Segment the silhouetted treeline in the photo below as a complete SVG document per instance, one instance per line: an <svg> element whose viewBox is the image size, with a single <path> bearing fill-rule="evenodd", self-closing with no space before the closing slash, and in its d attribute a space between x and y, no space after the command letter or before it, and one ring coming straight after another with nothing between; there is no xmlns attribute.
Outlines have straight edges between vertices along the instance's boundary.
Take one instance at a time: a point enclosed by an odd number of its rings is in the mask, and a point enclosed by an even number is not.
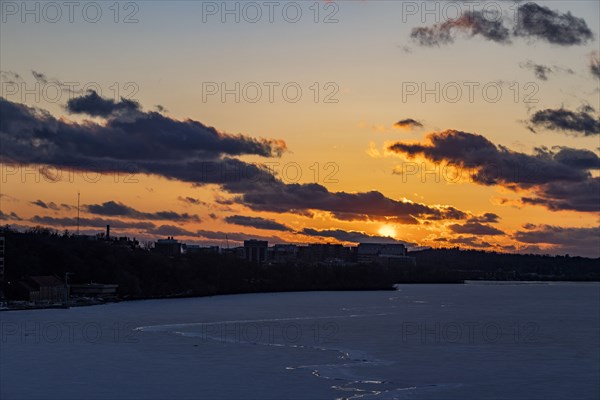
<svg viewBox="0 0 600 400"><path fill-rule="evenodd" d="M578 281L600 281L600 260L581 257L537 255L531 254L526 255L489 252L474 250L462 250L456 249L434 249L412 252L408 255L417 258L417 274L432 275L451 273L456 279L469 280L544 280L555 281L559 280Z"/></svg>
<svg viewBox="0 0 600 400"><path fill-rule="evenodd" d="M391 289L395 283L453 283L468 279L533 280L600 280L600 270L598 260L575 257L558 257L488 253L480 251L462 251L455 249L419 251L409 254L417 259L416 266L389 267L374 265L327 266L299 264L277 265L255 265L239 259L218 254L191 254L178 257L170 257L141 248L124 246L114 242L84 240L45 229L37 228L24 233L4 229L3 234L6 238L4 293L10 294L10 285L27 276L52 275L62 278L66 272L73 273L69 280L74 283L86 283L90 282L118 284L120 298L141 298L179 296L199 296L223 294L277 291L338 290L368 290Z"/></svg>
<svg viewBox="0 0 600 400"><path fill-rule="evenodd" d="M6 231L5 281L14 283L27 276L44 275L55 275L61 279L66 272L74 274L69 278L71 283L115 283L119 285L120 298L139 298L181 296L197 296L254 292L328 290L369 290L392 289L394 283L402 279L403 273L397 268L366 265L343 266L301 265L255 265L239 259L218 254L191 254L178 257L170 257L140 248L133 248L101 240L94 241L78 239L68 234L37 228L24 233ZM11 291L7 284L5 291L9 296Z"/></svg>

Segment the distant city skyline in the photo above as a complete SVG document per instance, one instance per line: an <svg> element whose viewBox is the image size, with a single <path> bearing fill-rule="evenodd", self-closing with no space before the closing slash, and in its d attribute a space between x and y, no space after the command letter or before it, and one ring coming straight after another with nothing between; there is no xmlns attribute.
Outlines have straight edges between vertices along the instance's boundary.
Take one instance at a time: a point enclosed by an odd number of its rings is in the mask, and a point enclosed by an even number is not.
<svg viewBox="0 0 600 400"><path fill-rule="evenodd" d="M600 66L599 61L600 5L597 1L479 2L364 1L274 2L272 7L263 2L160 2L82 3L71 9L59 3L1 1L0 36L0 223L23 229L37 225L75 232L78 219L77 196L81 193L79 222L81 234L96 234L111 225L111 235L135 237L141 241L173 236L185 243L221 245L251 238L277 243L328 242L346 244L383 241L403 243L410 247L456 247L515 253L566 254L600 258L600 158Z"/></svg>

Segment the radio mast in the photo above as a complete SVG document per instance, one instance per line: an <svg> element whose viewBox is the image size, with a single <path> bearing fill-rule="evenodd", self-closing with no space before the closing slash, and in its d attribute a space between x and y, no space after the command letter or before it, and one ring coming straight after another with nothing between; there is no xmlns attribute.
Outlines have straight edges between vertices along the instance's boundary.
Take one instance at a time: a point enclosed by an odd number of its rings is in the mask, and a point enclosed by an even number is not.
<svg viewBox="0 0 600 400"><path fill-rule="evenodd" d="M77 208L77 234L79 237L80 219L80 194L78 190Z"/></svg>

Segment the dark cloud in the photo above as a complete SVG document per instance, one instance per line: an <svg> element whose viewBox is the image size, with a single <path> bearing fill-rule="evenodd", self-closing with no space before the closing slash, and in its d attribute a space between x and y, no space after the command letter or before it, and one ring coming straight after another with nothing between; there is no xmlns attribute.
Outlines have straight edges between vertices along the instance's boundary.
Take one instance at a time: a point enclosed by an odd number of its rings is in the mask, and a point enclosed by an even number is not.
<svg viewBox="0 0 600 400"><path fill-rule="evenodd" d="M554 245L554 254L563 254L567 253L574 254L578 254L589 257L600 257L600 227L586 228L567 228L548 225L536 226L534 230L517 231L514 236L516 240L523 243L536 244L545 244Z"/></svg>
<svg viewBox="0 0 600 400"><path fill-rule="evenodd" d="M464 167L472 167L473 172L472 177L477 183L489 185L504 183L508 184L531 185L563 180L570 181L588 180L589 174L586 168L579 168L569 163L561 163L566 152L581 152L589 155L589 151L566 148L562 148L556 153L543 148L537 149L535 155L531 155L512 151L502 146L497 146L481 135L452 130L428 134L428 144L398 142L389 146L389 150L398 153L403 153L410 157L421 156L435 162L449 161Z"/></svg>
<svg viewBox="0 0 600 400"><path fill-rule="evenodd" d="M412 29L411 38L422 46L439 46L453 43L456 39L458 34L462 34L468 37L480 36L493 42L505 44L511 42L512 37L523 37L534 39L543 40L553 44L565 46L584 44L593 39L594 35L587 25L584 19L573 16L570 12L564 14L533 3L527 3L519 6L517 10L517 20L511 30L504 20L495 15L487 15L483 12L473 11L466 12L457 19L450 20L427 27L419 27Z"/></svg>
<svg viewBox="0 0 600 400"><path fill-rule="evenodd" d="M24 220L15 213L16 212L5 213L0 210L0 220L9 221L21 221Z"/></svg>
<svg viewBox="0 0 600 400"><path fill-rule="evenodd" d="M149 213L139 211L122 203L111 201L100 204L92 204L83 206L83 209L89 213L104 216L116 216L142 220L166 220L186 222L200 222L200 218L196 215L185 213L179 213L172 211L161 211Z"/></svg>
<svg viewBox="0 0 600 400"><path fill-rule="evenodd" d="M16 84L20 82L23 82L23 79L20 74L16 73L16 72L4 70L0 70L0 79L6 83L7 84Z"/></svg>
<svg viewBox="0 0 600 400"><path fill-rule="evenodd" d="M241 226L253 227L259 229L267 230L284 231L291 231L291 228L283 224L279 223L274 220L270 219L266 219L261 217L253 217L237 215L225 217L225 221L230 224L240 225Z"/></svg>
<svg viewBox="0 0 600 400"><path fill-rule="evenodd" d="M374 220L383 220L392 219L396 222L403 223L407 220L411 223L413 219L435 220L452 219L464 219L467 214L452 207L433 206L406 201L390 199L377 191L363 192L359 193L331 192L323 186L318 184L285 184L280 181L273 180L259 185L250 185L242 190L229 184L223 186L233 192L239 191L244 193L237 197L236 201L256 211L266 211L282 213L287 212L299 212L309 210L327 211L337 216L342 215L349 220L354 216L358 219L363 219L365 215Z"/></svg>
<svg viewBox="0 0 600 400"><path fill-rule="evenodd" d="M0 161L10 164L37 164L74 169L108 172L121 171L160 176L196 185L217 184L225 191L234 195L232 200L256 211L289 212L306 215L315 210L359 216L366 215L376 219L389 218L412 222L416 219L434 220L464 218L467 214L452 207L434 206L391 199L376 191L358 193L332 192L320 184L287 184L276 178L267 166L248 163L232 157L247 154L269 157L279 156L286 149L284 142L277 140L255 139L247 136L224 134L193 120L178 121L154 112L138 112L126 118L113 114L102 124L89 121L80 124L55 118L45 111L8 101L0 97L0 140L3 146ZM120 208L124 214L105 214L110 215L124 215L132 211ZM113 210L120 205L110 204Z"/></svg>
<svg viewBox="0 0 600 400"><path fill-rule="evenodd" d="M500 217L496 214L492 213L486 213L482 215L470 217L467 221L469 223L495 223L499 222Z"/></svg>
<svg viewBox="0 0 600 400"><path fill-rule="evenodd" d="M389 216L388 217L363 214L357 213L335 212L331 212L330 214L332 218L342 221L375 221L395 223L402 224L418 224L421 222L413 216L409 215L401 215L393 217ZM463 216L455 218L449 218L453 216L446 213L443 215L449 219L463 219ZM438 219L446 219L441 217ZM461 210L457 212L462 213ZM463 213L465 216L467 215Z"/></svg>
<svg viewBox="0 0 600 400"><path fill-rule="evenodd" d="M36 206L37 206L41 208L54 210L57 211L61 208L53 202L51 202L47 203L41 200L37 200L29 203Z"/></svg>
<svg viewBox="0 0 600 400"><path fill-rule="evenodd" d="M600 60L598 56L598 53L593 53L590 57L590 61L589 68L590 66L590 71L596 78L600 78Z"/></svg>
<svg viewBox="0 0 600 400"><path fill-rule="evenodd" d="M532 70L537 78L540 80L547 81L549 74L553 73L562 72L569 74L574 74L574 71L572 69L557 67L559 66L548 66L540 64L533 63L530 59L526 62L520 63L519 66L524 69Z"/></svg>
<svg viewBox="0 0 600 400"><path fill-rule="evenodd" d="M50 82L50 81L44 73L41 73L34 70L31 71L31 72L33 76L39 83L46 84Z"/></svg>
<svg viewBox="0 0 600 400"><path fill-rule="evenodd" d="M72 113L80 113L92 116L105 118L118 113L128 113L140 111L141 108L138 102L122 98L120 102L115 102L114 100L101 97L93 90L82 96L73 98L68 100L66 107L67 110Z"/></svg>
<svg viewBox="0 0 600 400"><path fill-rule="evenodd" d="M73 89L69 83L64 83L55 78L50 78L44 73L33 70L30 72L36 81L36 82L43 86L50 84L54 84L58 89L70 95L76 95L78 96L83 94L83 90L77 90Z"/></svg>
<svg viewBox="0 0 600 400"><path fill-rule="evenodd" d="M483 241L479 241L478 238L471 236L460 236L457 238L448 239L448 243L463 245L474 248L488 248L493 246L489 242Z"/></svg>
<svg viewBox="0 0 600 400"><path fill-rule="evenodd" d="M74 168L89 169L93 168L111 171L116 168L131 169L133 164L137 172L158 174L169 177L178 170L194 168L188 174L210 173L213 180L219 179L218 174L227 167L240 167L222 157L248 154L268 157L280 155L285 149L285 143L278 140L255 139L247 136L225 134L192 120L178 121L154 112L139 112L133 117L122 118L118 116L111 117L103 124L87 121L81 124L55 118L45 111L9 101L0 96L0 138L3 145L2 162L49 164ZM77 103L80 98L75 98L70 101Z"/></svg>
<svg viewBox="0 0 600 400"><path fill-rule="evenodd" d="M341 221L373 221L368 215L364 214L351 213L337 212L333 212L335 213L330 213L331 217ZM409 216L409 223L414 223L418 225L419 221Z"/></svg>
<svg viewBox="0 0 600 400"><path fill-rule="evenodd" d="M481 135L452 130L429 134L427 143L407 143L399 142L389 146L389 150L412 157L422 156L434 162L446 161L470 171L470 177L473 182L484 185L500 185L513 190L522 189L531 189L536 197L526 199L529 204L542 204L553 210L565 209L581 211L589 211L600 210L600 194L598 190L598 179L592 177L589 170L598 168L599 157L588 150L575 149L563 147L554 152L544 148L538 148L533 155L512 151L502 146L497 146Z"/></svg>
<svg viewBox="0 0 600 400"><path fill-rule="evenodd" d="M203 201L199 200L199 199L188 196L184 197L180 196L176 199L185 203L193 205L206 205L208 204Z"/></svg>
<svg viewBox="0 0 600 400"><path fill-rule="evenodd" d="M197 237L196 233L187 230L176 226L170 225L162 225L158 227L146 230L148 234L152 234L158 236L178 236Z"/></svg>
<svg viewBox="0 0 600 400"><path fill-rule="evenodd" d="M571 167L583 169L596 169L600 168L600 158L592 151L584 149L577 149L565 147L557 147L560 151L548 154L549 157L553 157L554 159L562 164L567 165Z"/></svg>
<svg viewBox="0 0 600 400"><path fill-rule="evenodd" d="M227 206L234 205L235 203L235 201L229 198L226 198L222 196L217 194L214 199L216 204Z"/></svg>
<svg viewBox="0 0 600 400"><path fill-rule="evenodd" d="M530 69L533 69L535 75L538 79L546 81L548 79L547 75L551 72L552 72L552 68L539 64L533 64Z"/></svg>
<svg viewBox="0 0 600 400"><path fill-rule="evenodd" d="M515 35L545 40L550 43L564 46L584 44L595 37L587 25L584 19L573 16L570 12L564 14L534 3L527 3L519 6L517 15L518 19L514 31Z"/></svg>
<svg viewBox="0 0 600 400"><path fill-rule="evenodd" d="M403 129L407 129L420 128L424 125L420 122L411 118L407 118L399 121L394 124L394 127Z"/></svg>
<svg viewBox="0 0 600 400"><path fill-rule="evenodd" d="M498 229L488 225L482 224L478 222L468 222L462 225L454 224L449 226L450 230L455 233L476 235L487 236L504 235L504 232Z"/></svg>
<svg viewBox="0 0 600 400"><path fill-rule="evenodd" d="M126 222L114 219L88 218L79 218L79 225L82 227L104 228L109 224L112 228L125 229L135 229L148 230L155 229L155 224L148 222ZM29 220L35 223L52 226L69 227L76 227L78 224L78 218L64 217L58 218L46 216L40 216L36 215Z"/></svg>
<svg viewBox="0 0 600 400"><path fill-rule="evenodd" d="M45 202L41 200L37 200L32 202L30 202L30 204L41 208L55 211L64 210L71 210L75 208L76 207L66 204L63 203L59 205L53 202Z"/></svg>
<svg viewBox="0 0 600 400"><path fill-rule="evenodd" d="M310 228L305 228L297 233L315 237L327 237L336 239L341 242L362 243L393 243L404 244L408 246L413 246L416 244L394 239L395 238L376 235L371 235L364 232L354 231L347 231L339 229L327 230L318 230Z"/></svg>
<svg viewBox="0 0 600 400"><path fill-rule="evenodd" d="M526 204L541 205L553 211L568 210L572 210L586 212L596 212L600 210L600 178L596 177L580 182L552 182L541 186L535 191L536 197L522 197L522 202Z"/></svg>
<svg viewBox="0 0 600 400"><path fill-rule="evenodd" d="M491 18L487 18L483 13L476 11L464 13L461 17L436 24L430 27L418 27L413 29L410 37L422 46L438 46L453 43L457 33L461 33L470 37L477 36L481 36L488 40L500 43L508 43L510 40L510 33L501 20L495 20Z"/></svg>
<svg viewBox="0 0 600 400"><path fill-rule="evenodd" d="M595 111L592 107L584 106L577 113L563 108L557 109L547 109L538 111L533 114L530 119L530 129L535 132L534 127L541 127L550 130L569 132L573 132L577 134L581 134L588 136L600 135L600 120L598 116L594 115Z"/></svg>
<svg viewBox="0 0 600 400"><path fill-rule="evenodd" d="M225 241L226 239L230 241L237 242L242 242L251 239L266 240L272 243L286 243L286 241L276 236L267 236L255 235L247 233L235 232L212 231L202 230L198 230L196 235L203 237L207 239Z"/></svg>

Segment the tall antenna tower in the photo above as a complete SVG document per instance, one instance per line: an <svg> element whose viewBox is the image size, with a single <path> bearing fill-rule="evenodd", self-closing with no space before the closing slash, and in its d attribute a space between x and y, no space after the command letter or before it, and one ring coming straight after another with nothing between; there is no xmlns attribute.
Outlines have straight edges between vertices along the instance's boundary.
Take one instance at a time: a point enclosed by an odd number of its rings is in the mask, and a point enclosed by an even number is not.
<svg viewBox="0 0 600 400"><path fill-rule="evenodd" d="M77 208L77 234L79 237L80 219L80 194L78 190Z"/></svg>
<svg viewBox="0 0 600 400"><path fill-rule="evenodd" d="M225 237L226 235L226 246L229 251L229 247L228 236L226 233Z"/></svg>

